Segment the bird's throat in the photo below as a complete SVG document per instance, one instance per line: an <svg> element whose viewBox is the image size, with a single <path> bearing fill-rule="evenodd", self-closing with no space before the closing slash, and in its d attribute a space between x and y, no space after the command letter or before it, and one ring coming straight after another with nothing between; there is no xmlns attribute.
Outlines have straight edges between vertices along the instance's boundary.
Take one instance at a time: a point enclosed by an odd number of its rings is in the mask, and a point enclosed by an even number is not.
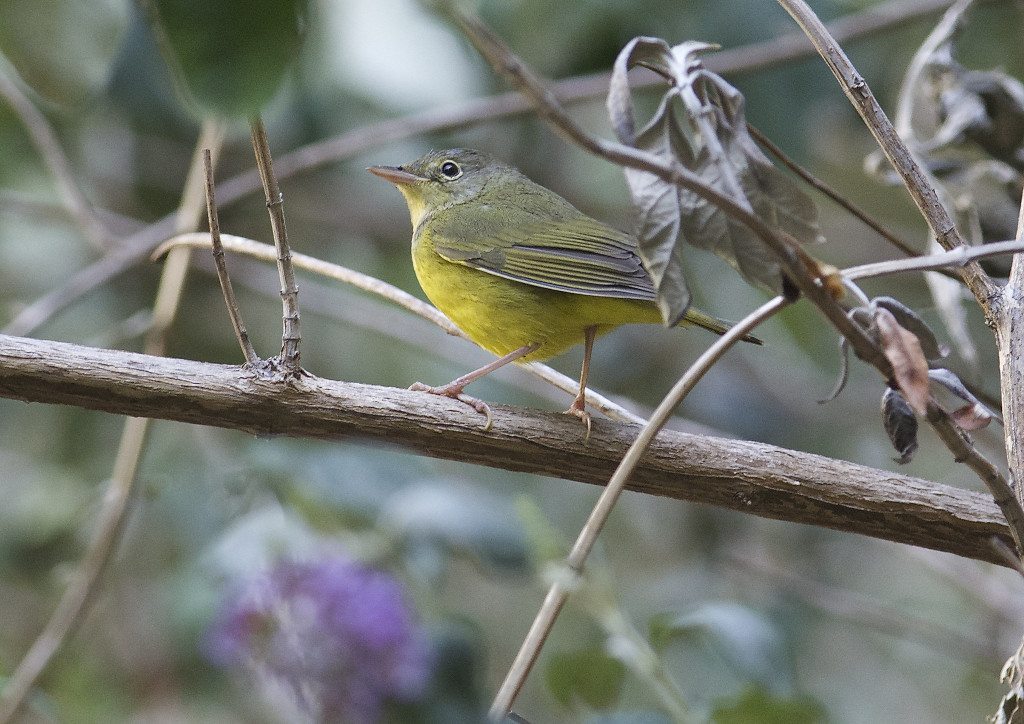
<svg viewBox="0 0 1024 724"><path fill-rule="evenodd" d="M426 205L421 195L415 190L398 184L398 188L405 198L410 214L412 226L415 231L426 214Z"/></svg>

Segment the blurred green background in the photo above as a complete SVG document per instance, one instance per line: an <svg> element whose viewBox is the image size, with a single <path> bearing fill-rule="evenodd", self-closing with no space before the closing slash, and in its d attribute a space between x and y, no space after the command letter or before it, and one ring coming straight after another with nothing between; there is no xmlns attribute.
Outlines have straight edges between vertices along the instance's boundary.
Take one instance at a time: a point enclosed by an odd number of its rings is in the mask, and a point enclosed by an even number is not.
<svg viewBox="0 0 1024 724"><path fill-rule="evenodd" d="M204 660L201 641L228 586L274 559L335 545L400 577L444 660L427 703L395 720L473 720L488 703L541 601L549 558L565 552L599 493L591 486L411 456L398 449L251 437L230 431L157 422L141 470L141 492L91 615L42 680L27 721L279 721L285 716L238 672L222 671ZM591 584L569 603L515 709L531 722L665 721L658 697L622 651L631 640L608 623L614 612L653 645L693 711L723 721L979 721L994 711L1002 690L997 673L1024 630L1014 574L994 566L829 531L627 492L602 536ZM80 185L113 228L125 233L175 210L198 132L197 114L176 89L142 10L124 1L0 0L0 48L58 133ZM456 30L413 0L343 0L312 3L300 28L281 27L283 45L302 29L305 40L263 111L275 155L348 131L506 90ZM369 164L401 164L432 148L471 146L505 159L598 219L630 229L631 209L621 170L564 142L528 114L389 143L281 181L293 249L365 271L422 297L408 260L409 220L400 194L363 170ZM93 529L124 420L77 409L0 400L0 678L9 674L49 616ZM672 427L770 443L896 470L877 408L883 385L874 371L854 364L848 389L834 403L819 405L838 371L837 339L810 306L800 303L761 329L765 347L735 349L694 389ZM792 31L794 25L775 3L727 2L486 0L475 8L530 65L550 79L608 70L620 48L636 35L713 41L731 48ZM747 96L749 120L816 173L922 248L926 231L907 195L869 180L861 168L874 143L823 64L812 58L728 76ZM300 279L304 368L323 377L403 388L415 380L438 385L488 360L486 353L390 306L335 284ZM56 187L9 105L0 105L0 325L102 254L58 208ZM640 413L648 412L707 344L709 335L652 328L619 329L597 344L591 383ZM128 350L142 347L137 320L153 301L160 265L144 262L56 315L36 335ZM206 254L199 255L167 353L196 360L235 363L241 361ZM849 55L889 110L907 63L935 16L847 44ZM1019 12L1009 3L985 3L962 38L966 64L1024 75ZM281 319L275 270L245 260L229 260L248 328L262 357L278 351ZM715 257L696 251L688 260L696 304L723 318L739 318L764 299ZM826 244L814 252L837 267L895 257L877 236L819 197ZM567 403L516 369L507 369L475 385L473 394L489 401L559 410ZM976 491L980 483L925 430L917 458L899 471ZM219 209L222 231L270 241L263 199L254 193ZM998 392L994 348L976 310L969 314L981 361L973 366L954 356L949 365L991 394ZM896 296L943 329L921 277L902 276L864 284L869 293ZM217 175L224 180L254 166L246 123L231 120ZM574 115L594 133L611 136L602 100L573 106ZM813 2L825 20L861 10L872 2ZM1001 460L1001 429L994 425L975 436L983 452ZM571 377L579 367L578 350L552 362Z"/></svg>

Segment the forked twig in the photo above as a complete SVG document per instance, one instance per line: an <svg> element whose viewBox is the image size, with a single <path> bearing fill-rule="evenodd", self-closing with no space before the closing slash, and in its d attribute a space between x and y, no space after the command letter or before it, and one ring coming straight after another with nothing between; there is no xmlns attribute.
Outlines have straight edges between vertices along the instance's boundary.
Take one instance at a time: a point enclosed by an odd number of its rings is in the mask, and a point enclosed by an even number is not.
<svg viewBox="0 0 1024 724"><path fill-rule="evenodd" d="M907 259L879 262L850 267L842 271L842 275L845 279L852 280L877 277L908 272L932 271L951 268L962 267L971 262L990 257L1024 252L1024 241L1012 240L1008 241L987 243L979 246L962 246L941 253Z"/></svg>

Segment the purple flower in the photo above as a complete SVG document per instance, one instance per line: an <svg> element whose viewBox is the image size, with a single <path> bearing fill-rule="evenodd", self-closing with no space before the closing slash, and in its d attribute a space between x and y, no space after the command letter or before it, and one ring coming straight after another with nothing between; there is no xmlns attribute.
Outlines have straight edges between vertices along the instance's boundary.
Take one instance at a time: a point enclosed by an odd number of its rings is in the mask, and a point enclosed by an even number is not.
<svg viewBox="0 0 1024 724"><path fill-rule="evenodd" d="M206 652L217 666L244 668L277 681L289 689L301 706L316 720L359 723L379 721L386 700L414 700L422 694L430 674L429 653L422 633L417 627L399 582L388 573L336 556L309 563L284 561L245 585L235 596L226 601L207 635Z"/></svg>

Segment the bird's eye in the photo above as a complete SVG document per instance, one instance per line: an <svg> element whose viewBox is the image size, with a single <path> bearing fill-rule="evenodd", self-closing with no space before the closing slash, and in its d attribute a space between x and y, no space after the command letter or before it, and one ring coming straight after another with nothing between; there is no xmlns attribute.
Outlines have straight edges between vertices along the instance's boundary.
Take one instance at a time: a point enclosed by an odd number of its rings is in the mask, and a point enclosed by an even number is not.
<svg viewBox="0 0 1024 724"><path fill-rule="evenodd" d="M448 180L453 180L458 178L463 174L462 170L457 163L447 160L442 163L440 170L441 174Z"/></svg>

